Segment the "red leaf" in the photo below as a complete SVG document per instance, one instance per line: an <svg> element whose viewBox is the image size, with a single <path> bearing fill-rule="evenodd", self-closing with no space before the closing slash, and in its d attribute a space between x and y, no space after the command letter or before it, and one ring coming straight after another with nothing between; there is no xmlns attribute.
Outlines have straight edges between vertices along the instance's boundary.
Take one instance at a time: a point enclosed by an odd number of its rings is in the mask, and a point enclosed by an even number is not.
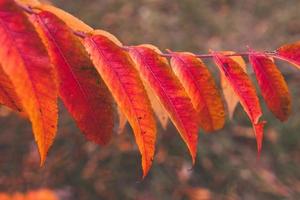
<svg viewBox="0 0 300 200"><path fill-rule="evenodd" d="M292 44L290 44L284 45L277 49L277 54L278 58L289 62L293 64L299 69L300 69L300 41L297 42Z"/></svg>
<svg viewBox="0 0 300 200"><path fill-rule="evenodd" d="M143 82L148 96L151 103L151 106L162 127L165 131L167 128L169 120L168 115L168 114L155 95L152 90L147 84L148 83ZM118 106L119 124L118 133L122 133L124 129L127 122L127 120L123 113L120 110Z"/></svg>
<svg viewBox="0 0 300 200"><path fill-rule="evenodd" d="M57 127L57 94L56 79L54 75L54 71L50 64L46 49L44 47L33 27L26 17L13 1L7 0L0 0L0 42L1 46L0 51L0 57L1 63L5 72L11 80L15 88L17 94L20 98L22 102L22 106L31 121L35 139L37 142L41 158L41 165L45 161L46 155L55 138Z"/></svg>
<svg viewBox="0 0 300 200"><path fill-rule="evenodd" d="M223 75L225 76L228 83L232 88L238 97L242 106L252 122L253 126L256 136L258 152L262 151L261 150L263 137L263 122L259 122L262 112L260 107L259 100L256 93L255 88L247 75L244 71L239 65L239 64L232 59L220 53L213 52L213 57L216 64Z"/></svg>
<svg viewBox="0 0 300 200"><path fill-rule="evenodd" d="M0 64L0 104L6 105L7 106L14 110L21 111L22 106L18 96L17 95L15 91L15 89L10 79L4 71L2 66Z"/></svg>
<svg viewBox="0 0 300 200"><path fill-rule="evenodd" d="M149 99L148 98L146 92L132 61L127 53L119 46L105 36L101 35L87 36L84 41L87 50L90 54L93 61L98 71L109 88L118 105L122 110L133 129L138 146L142 156L142 164L144 175L145 176L148 172L152 163L154 153L156 137L156 129L155 122Z"/></svg>
<svg viewBox="0 0 300 200"><path fill-rule="evenodd" d="M52 13L62 20L63 21L72 29L77 31L88 32L92 32L93 30L93 28L86 24L82 21L76 17L69 13L59 8L49 4L45 3L38 3L40 4L34 3L29 3L31 4L25 3L28 5L30 5L35 8L39 10L47 11ZM32 0L28 0L31 1L33 1ZM22 0L23 1L25 0ZM35 1L37 0L34 0Z"/></svg>
<svg viewBox="0 0 300 200"><path fill-rule="evenodd" d="M172 53L171 64L173 70L183 85L189 96L190 97L194 107L198 113L200 121L200 125L205 131L209 132L217 130L224 126L225 116L224 106L222 101L221 96L218 90L215 82L211 74L203 62L194 55L195 54L181 52L183 53Z"/></svg>
<svg viewBox="0 0 300 200"><path fill-rule="evenodd" d="M238 97L235 93L231 87L228 83L225 76L221 73L220 74L220 78L222 90L227 106L228 114L230 120L231 118L232 120L235 109L239 102L239 98ZM230 56L231 59L238 63L241 68L246 72L246 64L244 60L241 56ZM223 51L219 53L221 53L225 55L229 55L234 54L236 53L232 51Z"/></svg>
<svg viewBox="0 0 300 200"><path fill-rule="evenodd" d="M45 11L32 16L34 23L48 50L52 62L56 69L59 83L59 93L65 105L75 120L78 126L83 132L87 139L102 145L108 143L111 137L113 130L113 118L112 99L108 89L94 67L88 55L85 51L84 47L79 40L73 33L71 29L62 21L52 13Z"/></svg>
<svg viewBox="0 0 300 200"><path fill-rule="evenodd" d="M266 102L268 107L276 117L282 121L287 120L291 112L291 99L288 87L281 73L277 68L273 61L265 55L261 53L253 53L249 55L249 60L253 67L257 79L262 92L262 96L263 96Z"/></svg>
<svg viewBox="0 0 300 200"><path fill-rule="evenodd" d="M169 116L181 135L184 141L187 145L189 150L192 157L193 162L195 161L196 151L197 151L198 129L198 120L197 116L190 99L184 89L175 75L168 64L167 60L159 56L159 50L152 46L148 45L140 45L142 46L130 47L130 53L133 58L137 64L140 74L146 82L153 90L159 99L161 103L165 108L169 115Z"/></svg>

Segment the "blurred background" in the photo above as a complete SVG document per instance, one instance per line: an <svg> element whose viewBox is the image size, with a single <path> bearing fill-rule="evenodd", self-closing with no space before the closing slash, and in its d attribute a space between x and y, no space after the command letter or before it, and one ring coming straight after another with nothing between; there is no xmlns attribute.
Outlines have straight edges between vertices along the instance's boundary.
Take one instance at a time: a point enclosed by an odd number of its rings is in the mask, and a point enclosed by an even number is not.
<svg viewBox="0 0 300 200"><path fill-rule="evenodd" d="M176 200L187 199L195 200L214 199L224 199L228 200L239 199L253 200L260 199L300 199L300 72L293 67L282 62L277 63L287 80L293 99L293 111L289 121L282 123L274 118L266 108L265 103L261 100L265 118L268 122L265 129L264 147L259 162L256 158L256 144L250 123L241 107L237 107L233 120L228 120L224 129L212 134L200 133L196 165L192 166L187 150L174 127L170 123L166 131L159 127L156 154L152 169L147 177L141 182L140 157L129 125L122 134L115 133L112 141L109 146L101 147L86 141L61 103L58 136L50 152L45 167L39 168L39 158L29 122L6 108L0 106L0 192L12 193L28 191L41 188L48 188L54 191L61 200L82 199L124 199L151 200L172 199ZM117 36L124 44L131 45L146 43L154 44L163 50L167 48L174 50L206 53L208 49L221 50L246 51L246 45L258 50L273 50L282 44L300 40L300 0L294 0L210 0L100 0L78 1L52 0L53 4L73 14L94 27L106 30ZM217 80L219 79L216 68L209 60L205 60ZM252 72L248 70L255 83Z"/></svg>

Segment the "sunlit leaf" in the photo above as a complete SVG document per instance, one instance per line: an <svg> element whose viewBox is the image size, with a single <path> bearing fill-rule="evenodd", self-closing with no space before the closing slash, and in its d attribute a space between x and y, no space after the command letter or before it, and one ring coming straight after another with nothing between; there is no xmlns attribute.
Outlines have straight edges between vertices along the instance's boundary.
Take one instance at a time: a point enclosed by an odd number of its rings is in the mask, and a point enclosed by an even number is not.
<svg viewBox="0 0 300 200"><path fill-rule="evenodd" d="M211 74L203 62L193 54L189 53L176 53L172 53L171 64L173 70L181 82L190 97L194 107L198 113L199 117L200 125L205 131L209 132L217 130L224 126L225 117L225 113L223 103L215 82Z"/></svg>
<svg viewBox="0 0 300 200"><path fill-rule="evenodd" d="M37 142L41 158L41 164L45 162L46 155L55 138L57 127L57 93L56 78L46 50L43 45L33 27L25 15L13 1L7 0L0 0L0 42L1 46L0 51L0 60L3 67L4 71L8 76L13 84L16 92L22 103L22 107L28 115L31 122L35 138Z"/></svg>
<svg viewBox="0 0 300 200"><path fill-rule="evenodd" d="M263 96L266 102L268 107L276 117L282 121L287 120L291 112L291 97L289 92L288 87L281 73L277 68L273 61L265 55L261 53L253 53L249 55L249 60L253 68L261 90Z"/></svg>
<svg viewBox="0 0 300 200"><path fill-rule="evenodd" d="M226 81L226 77L221 73L220 74L221 85L224 97L227 105L228 114L230 120L231 118L232 120L235 109L237 106L239 102L239 98L238 97L235 93L232 88L228 83L228 81ZM232 59L239 64L239 65L246 73L246 64L244 60L241 56L230 56L231 60ZM230 55L236 53L232 51L223 51L222 54L226 55Z"/></svg>
<svg viewBox="0 0 300 200"><path fill-rule="evenodd" d="M260 118L262 113L258 98L254 87L248 76L240 66L239 64L229 57L225 56L221 53L213 52L214 60L220 71L225 77L228 83L232 88L238 97L241 104L251 121L253 125L254 131L256 135L257 145L258 152L260 153L262 147L263 133L263 122L260 122Z"/></svg>
<svg viewBox="0 0 300 200"><path fill-rule="evenodd" d="M33 7L41 5L41 2L38 0L15 0L16 2L25 6L29 6Z"/></svg>
<svg viewBox="0 0 300 200"><path fill-rule="evenodd" d="M125 115L123 113L120 107L117 108L119 123L118 132L119 134L123 133L124 130L127 123L127 119Z"/></svg>
<svg viewBox="0 0 300 200"><path fill-rule="evenodd" d="M22 109L22 105L20 100L15 91L13 84L10 79L4 71L2 66L0 64L0 104L6 105L7 106L14 110L21 111Z"/></svg>
<svg viewBox="0 0 300 200"><path fill-rule="evenodd" d="M140 74L147 83L153 90L168 113L171 120L174 124L180 133L182 138L188 147L194 163L197 150L198 136L198 118L195 110L187 94L168 64L167 60L159 56L159 51L154 47L150 45L140 45L142 46L130 47L129 51L132 57L135 61L139 70Z"/></svg>
<svg viewBox="0 0 300 200"><path fill-rule="evenodd" d="M300 41L298 41L298 42L290 44L288 44L284 45L277 49L277 56L281 59L285 60L293 64L299 69L300 69Z"/></svg>
<svg viewBox="0 0 300 200"><path fill-rule="evenodd" d="M155 114L157 117L162 127L162 128L166 130L168 125L169 119L167 111L165 109L159 101L159 100L151 88L146 82L144 85L147 92L147 94L151 103L151 105Z"/></svg>
<svg viewBox="0 0 300 200"><path fill-rule="evenodd" d="M67 24L68 26L74 30L79 31L88 32L92 32L93 30L94 29L76 17L69 13L63 10L52 5L46 4L40 4L33 7L34 8L41 10L50 12L54 14Z"/></svg>
<svg viewBox="0 0 300 200"><path fill-rule="evenodd" d="M108 89L94 67L89 57L79 39L75 36L70 28L62 21L53 14L46 11L44 11L36 15L33 15L32 19L46 46L52 62L56 69L59 83L59 93L65 105L75 120L78 126L83 132L87 139L102 145L107 143L110 140L113 129L113 118L112 99Z"/></svg>
<svg viewBox="0 0 300 200"><path fill-rule="evenodd" d="M134 66L134 64L128 54L119 46L105 36L101 35L93 35L85 38L84 41L86 48L90 55L98 71L109 88L114 98L129 122L134 132L135 136L142 158L142 164L144 175L145 176L148 172L152 163L155 149L156 133L156 128L155 121L149 100L141 80Z"/></svg>

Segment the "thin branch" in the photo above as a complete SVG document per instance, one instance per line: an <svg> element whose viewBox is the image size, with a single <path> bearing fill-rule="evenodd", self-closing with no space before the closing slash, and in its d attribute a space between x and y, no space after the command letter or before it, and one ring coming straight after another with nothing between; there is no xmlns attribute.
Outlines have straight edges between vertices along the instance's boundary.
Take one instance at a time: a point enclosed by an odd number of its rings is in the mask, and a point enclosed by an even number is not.
<svg viewBox="0 0 300 200"><path fill-rule="evenodd" d="M248 46L246 47L250 50L246 52L238 52L230 54L226 54L225 56L230 56L228 57L235 56L248 56L252 54L259 53L263 53L267 55L268 56L279 59L283 59L280 57L279 58L276 51L268 51L258 52L252 51ZM33 8L30 6L26 6L20 3L16 2L20 8L22 8L26 13L31 14L37 14L38 12L33 9L37 9L40 10L37 8ZM83 39L84 38L88 35L88 34L82 31L77 31L73 30L74 35L75 35ZM196 57L201 58L212 58L213 56L212 52L207 54L195 54ZM160 56L169 58L173 56L172 53L173 51L168 49L166 51L168 52L164 53L161 53L159 54ZM129 51L131 47L129 46L122 46L122 49L126 51Z"/></svg>
<svg viewBox="0 0 300 200"><path fill-rule="evenodd" d="M87 36L87 33L86 33L82 31L73 31L73 34L83 39Z"/></svg>
<svg viewBox="0 0 300 200"><path fill-rule="evenodd" d="M258 52L238 52L236 53L231 54L227 54L224 56L230 56L228 57L235 56L247 56ZM209 58L213 57L213 54L209 53L210 54L195 54L196 57L201 58ZM275 56L276 54L276 52L274 51L264 51L266 52L261 52L269 56ZM169 50L168 53L161 53L160 56L167 57L172 57L172 54L169 53Z"/></svg>

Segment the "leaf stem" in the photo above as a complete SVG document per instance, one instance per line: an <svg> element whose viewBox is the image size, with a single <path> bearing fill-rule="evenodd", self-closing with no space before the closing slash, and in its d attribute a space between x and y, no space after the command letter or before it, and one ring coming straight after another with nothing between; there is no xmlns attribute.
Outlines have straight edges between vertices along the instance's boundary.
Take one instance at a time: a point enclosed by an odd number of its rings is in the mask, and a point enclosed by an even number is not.
<svg viewBox="0 0 300 200"><path fill-rule="evenodd" d="M247 56L258 52L238 52L237 53L229 54L224 55L226 56ZM213 57L213 54L209 53L210 54L195 54L196 57L201 58L209 58ZM269 56L275 56L276 54L276 52L274 51L264 51L263 53ZM160 56L165 57L172 57L172 54L168 53L161 53Z"/></svg>
<svg viewBox="0 0 300 200"><path fill-rule="evenodd" d="M84 32L80 31L74 31L73 29L73 34L83 39L84 38L88 35Z"/></svg>

